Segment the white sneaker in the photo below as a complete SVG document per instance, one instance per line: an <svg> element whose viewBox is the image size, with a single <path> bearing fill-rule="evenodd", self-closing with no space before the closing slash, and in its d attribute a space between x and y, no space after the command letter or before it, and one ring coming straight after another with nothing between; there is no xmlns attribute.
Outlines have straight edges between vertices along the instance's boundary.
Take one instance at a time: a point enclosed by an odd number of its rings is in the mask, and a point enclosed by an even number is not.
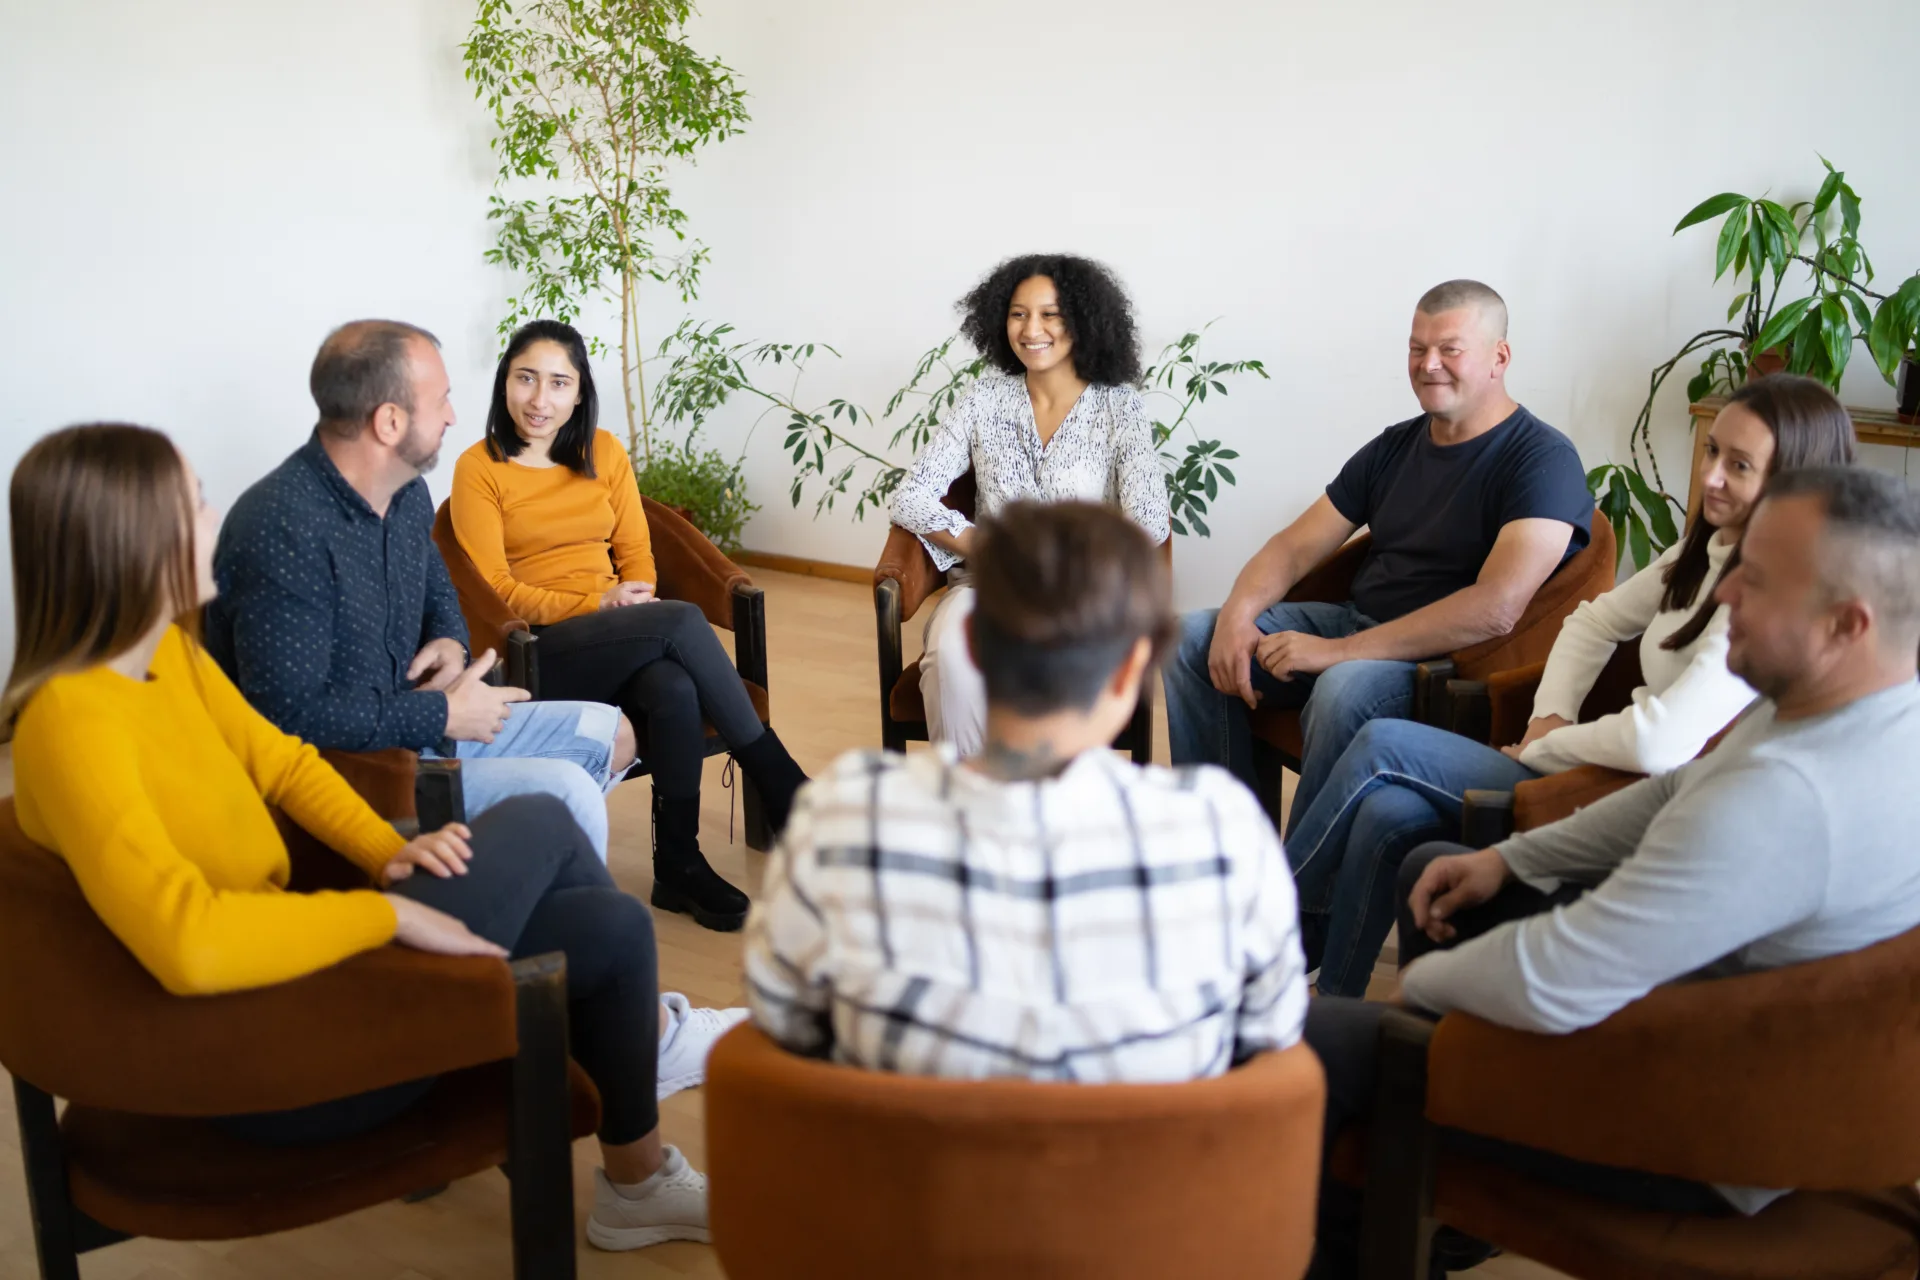
<svg viewBox="0 0 1920 1280"><path fill-rule="evenodd" d="M662 993L661 1000L672 1020L661 1036L657 1074L657 1100L662 1100L679 1091L697 1086L702 1082L707 1058L715 1042L728 1030L748 1018L750 1012L744 1008L723 1009L694 1008L683 994Z"/></svg>
<svg viewBox="0 0 1920 1280"><path fill-rule="evenodd" d="M675 1146L664 1147L665 1162L648 1180L623 1191L610 1182L603 1169L595 1169L596 1204L585 1228L590 1244L604 1251L625 1251L670 1241L709 1242L707 1176L693 1169Z"/></svg>

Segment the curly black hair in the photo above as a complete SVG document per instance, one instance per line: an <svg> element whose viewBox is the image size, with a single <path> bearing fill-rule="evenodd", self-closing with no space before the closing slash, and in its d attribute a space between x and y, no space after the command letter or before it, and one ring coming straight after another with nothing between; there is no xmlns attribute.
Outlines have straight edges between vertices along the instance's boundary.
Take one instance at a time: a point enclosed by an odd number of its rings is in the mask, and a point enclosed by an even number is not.
<svg viewBox="0 0 1920 1280"><path fill-rule="evenodd" d="M1142 364L1132 305L1116 276L1101 263L1065 254L1028 254L1003 261L955 305L962 313L961 334L996 368L1010 375L1024 374L1025 368L1007 337L1007 319L1013 293L1022 282L1035 276L1051 278L1056 288L1065 327L1073 343L1071 357L1076 373L1090 383L1113 386L1137 384L1142 376Z"/></svg>

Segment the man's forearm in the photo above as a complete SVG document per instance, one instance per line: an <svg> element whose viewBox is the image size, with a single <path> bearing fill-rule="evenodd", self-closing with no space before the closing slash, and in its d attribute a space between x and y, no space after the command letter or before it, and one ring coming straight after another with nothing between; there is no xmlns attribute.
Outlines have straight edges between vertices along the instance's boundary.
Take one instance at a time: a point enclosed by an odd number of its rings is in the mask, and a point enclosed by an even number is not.
<svg viewBox="0 0 1920 1280"><path fill-rule="evenodd" d="M1511 632L1518 615L1502 592L1483 584L1475 584L1397 619L1356 633L1342 642L1346 660L1384 660L1417 661L1443 655Z"/></svg>

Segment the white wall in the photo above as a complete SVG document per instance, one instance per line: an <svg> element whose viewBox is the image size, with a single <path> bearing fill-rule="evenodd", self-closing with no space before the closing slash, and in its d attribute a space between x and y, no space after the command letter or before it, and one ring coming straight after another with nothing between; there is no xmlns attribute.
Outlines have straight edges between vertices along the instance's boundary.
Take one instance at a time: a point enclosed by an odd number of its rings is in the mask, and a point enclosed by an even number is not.
<svg viewBox="0 0 1920 1280"><path fill-rule="evenodd" d="M1711 230L1667 236L1681 211L1723 188L1807 196L1820 149L1846 167L1864 196L1867 243L1889 273L1920 266L1920 168L1913 165L1920 8L1907 0L1840 0L1817 15L1785 0L1563 5L1469 0L1444 10L1407 0L1338 5L1227 0L1062 0L1039 6L1003 0L706 0L696 39L741 72L755 117L749 133L708 152L680 184L695 229L715 253L697 315L728 319L750 336L823 340L846 352L803 383L809 397L845 394L878 409L920 351L952 330L951 303L998 257L1041 247L1089 252L1115 265L1132 289L1151 346L1217 315L1213 354L1265 358L1274 381L1240 386L1201 421L1244 456L1209 540L1178 549L1182 603L1216 599L1257 542L1301 507L1365 437L1414 411L1400 356L1413 300L1426 285L1456 274L1485 278L1510 299L1517 397L1572 436L1590 464L1620 456L1648 367L1721 314L1730 291L1710 287ZM326 328L353 316L395 314L441 334L463 418L449 448L477 439L505 278L484 264L487 118L461 79L457 46L472 10L460 0L0 0L0 349L9 354L8 394L0 398L0 467L51 426L125 416L174 431L224 504L301 441L312 419L304 373ZM870 564L884 528L790 510L776 424L753 440L749 476L764 510L749 527L748 546ZM1657 428L1670 471L1685 461L1678 379ZM1848 399L1885 405L1892 395L1860 355ZM648 327L668 330L681 310L663 298ZM745 414L718 424L723 445L744 437Z"/></svg>

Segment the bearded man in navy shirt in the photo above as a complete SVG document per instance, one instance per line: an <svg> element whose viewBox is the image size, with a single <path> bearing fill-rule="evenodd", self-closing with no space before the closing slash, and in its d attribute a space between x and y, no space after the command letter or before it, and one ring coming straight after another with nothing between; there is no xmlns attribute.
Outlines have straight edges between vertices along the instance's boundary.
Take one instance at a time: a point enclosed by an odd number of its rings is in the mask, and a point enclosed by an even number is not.
<svg viewBox="0 0 1920 1280"><path fill-rule="evenodd" d="M1249 712L1260 705L1303 708L1302 769L1290 816L1297 821L1354 735L1369 719L1411 714L1415 663L1511 632L1539 586L1589 541L1593 505L1574 445L1507 395L1504 379L1511 360L1504 300L1478 281L1455 280L1430 289L1418 302L1410 338L1407 373L1423 414L1389 428L1354 455L1308 510L1266 544L1241 571L1224 606L1184 616L1179 651L1164 672L1172 758L1176 764L1217 763L1255 786ZM1289 590L1363 526L1370 528L1372 543L1345 603L1282 603Z"/></svg>

